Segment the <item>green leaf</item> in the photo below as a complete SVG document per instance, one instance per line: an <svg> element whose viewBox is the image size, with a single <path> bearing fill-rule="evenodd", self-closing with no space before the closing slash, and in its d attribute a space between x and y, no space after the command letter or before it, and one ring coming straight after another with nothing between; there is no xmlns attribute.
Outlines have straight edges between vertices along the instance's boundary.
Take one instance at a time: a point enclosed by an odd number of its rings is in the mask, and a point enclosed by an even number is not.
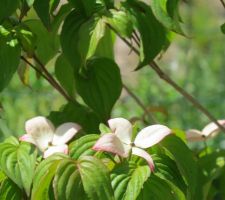
<svg viewBox="0 0 225 200"><path fill-rule="evenodd" d="M86 60L90 58L94 55L100 41L104 36L105 32L105 23L103 19L101 18L91 18L91 19L84 23L82 25L79 30L79 33L78 50L81 57L82 62L85 63Z"/></svg>
<svg viewBox="0 0 225 200"><path fill-rule="evenodd" d="M113 106L120 95L122 88L122 83L119 69L116 63L109 59L105 58L95 58L88 61L86 68L88 69L84 73L84 75L76 75L76 87L79 94L83 99L85 103L97 113L98 113L103 121L107 120L110 116L111 111Z"/></svg>
<svg viewBox="0 0 225 200"><path fill-rule="evenodd" d="M184 34L181 28L180 24L179 9L178 11L179 4L179 0L153 0L152 3L152 9L157 19L167 28L178 33L183 35Z"/></svg>
<svg viewBox="0 0 225 200"><path fill-rule="evenodd" d="M10 0L1 0L0 3L0 22L5 18L6 18L13 14L19 6L20 2L20 0L14 0L13 2Z"/></svg>
<svg viewBox="0 0 225 200"><path fill-rule="evenodd" d="M67 91L70 96L74 97L75 93L75 84L74 71L72 67L66 58L65 58L62 53L57 59L55 65L55 74L62 87Z"/></svg>
<svg viewBox="0 0 225 200"><path fill-rule="evenodd" d="M121 10L117 10L111 9L109 13L107 14L106 19L105 19L108 24L119 33L120 36L124 37L128 37L130 38L132 34L133 30L133 26L132 22L131 17L127 12Z"/></svg>
<svg viewBox="0 0 225 200"><path fill-rule="evenodd" d="M225 34L225 23L221 25L221 31L224 35Z"/></svg>
<svg viewBox="0 0 225 200"><path fill-rule="evenodd" d="M133 16L134 22L133 22L136 26L136 27L140 34L140 40L141 38L140 47L140 62L137 68L138 69L139 69L146 65L151 61L163 50L167 43L167 33L165 29L158 21L154 16L152 12L151 7L146 4L143 2L135 1L135 0L125 4L124 5L129 11L132 16Z"/></svg>
<svg viewBox="0 0 225 200"><path fill-rule="evenodd" d="M166 200L186 200L182 192L178 191L176 186L172 185L170 185L166 182L158 177L154 175L152 175L145 183L141 192L137 200L144 200L148 199L155 200L165 200L166 197Z"/></svg>
<svg viewBox="0 0 225 200"><path fill-rule="evenodd" d="M84 191L83 186L81 182L81 178L78 170L77 167L76 161L68 159L63 161L62 161L59 165L56 172L53 183L54 191L55 196L57 200L72 200L75 196L77 200L82 200L87 199L87 198Z"/></svg>
<svg viewBox="0 0 225 200"><path fill-rule="evenodd" d="M38 15L42 22L49 31L51 28L51 17L50 13L54 11L54 10L57 6L59 4L59 0L35 0L34 4L33 6L37 14Z"/></svg>
<svg viewBox="0 0 225 200"><path fill-rule="evenodd" d="M138 197L142 189L144 184L150 176L150 171L149 166L146 165L140 166L132 162L129 163L125 162L118 165L114 169L111 174L111 183L114 191L115 197L115 199L119 199L118 200L122 199L127 200L125 199L134 200Z"/></svg>
<svg viewBox="0 0 225 200"><path fill-rule="evenodd" d="M98 132L98 126L101 121L97 115L92 111L86 107L74 102L75 103L69 103L64 106L61 110L62 111L52 112L50 114L49 119L57 126L61 124L69 121L71 122L75 122L81 125L83 130L88 133L94 133ZM88 124L87 122L88 120Z"/></svg>
<svg viewBox="0 0 225 200"><path fill-rule="evenodd" d="M2 183L0 186L0 199L3 200L21 200L22 198L22 194L21 190L17 187L17 185L8 178L6 178Z"/></svg>
<svg viewBox="0 0 225 200"><path fill-rule="evenodd" d="M193 157L192 153L181 139L173 135L166 137L161 143L168 151L169 156L173 159L174 159L177 164L178 168L183 176L184 176L185 180L187 183L187 198L188 200L197 199L201 199L201 197L202 193L200 188L199 188L201 184L200 183L201 176L198 165L197 164Z"/></svg>
<svg viewBox="0 0 225 200"><path fill-rule="evenodd" d="M62 159L66 157L65 155L58 154L54 154L54 155L49 157L41 162L38 166L35 171L35 174L33 184L32 196L31 200L48 200L50 199L50 195L49 192L51 188L51 183L56 171L59 164L62 160Z"/></svg>
<svg viewBox="0 0 225 200"><path fill-rule="evenodd" d="M81 26L86 20L82 13L78 12L76 11L78 10L75 10L71 12L66 18L63 25L61 34L60 36L61 44L63 52L73 68L77 71L79 71L79 68L81 64L81 58L78 51L77 44L78 46L79 36L78 31Z"/></svg>
<svg viewBox="0 0 225 200"><path fill-rule="evenodd" d="M6 175L2 172L4 171L0 170L0 187L2 182L6 177Z"/></svg>
<svg viewBox="0 0 225 200"><path fill-rule="evenodd" d="M76 140L69 145L69 150L70 156L74 159L78 159L82 156L90 155L89 156L96 154L94 153L97 153L90 148L92 148L99 137L99 135L95 134L89 134L91 135L86 135Z"/></svg>
<svg viewBox="0 0 225 200"><path fill-rule="evenodd" d="M17 184L19 188L23 189L24 188L26 192L26 193L29 197L30 192L30 189L32 182L34 174L36 160L37 154L37 150L31 145L27 143L22 143L18 145L7 143L4 143L0 144L0 159L1 157L0 164L1 168L7 176Z"/></svg>
<svg viewBox="0 0 225 200"><path fill-rule="evenodd" d="M83 158L82 156L78 162L78 167L82 181L84 189L87 195L90 199L97 200L110 200L114 199L114 196L112 188L110 181L109 172L105 165L99 160L97 158L89 156L84 156Z"/></svg>
<svg viewBox="0 0 225 200"><path fill-rule="evenodd" d="M48 32L39 20L28 20L23 23L27 26L28 26L31 31L34 35L36 35L37 40L36 41L37 46L36 50L36 54L43 64L45 64L57 54L59 49L59 38L57 34L52 32Z"/></svg>
<svg viewBox="0 0 225 200"><path fill-rule="evenodd" d="M13 38L12 38L10 34L8 34L5 36L0 34L0 78L0 92L7 86L12 78L18 67L20 60L20 55L21 51L17 41Z"/></svg>
<svg viewBox="0 0 225 200"><path fill-rule="evenodd" d="M80 0L69 0L69 2L71 2L74 6L75 8L79 10L80 13L84 13L86 17L87 16L90 16L93 12L95 9L96 5L96 1L94 0L84 0L86 1Z"/></svg>

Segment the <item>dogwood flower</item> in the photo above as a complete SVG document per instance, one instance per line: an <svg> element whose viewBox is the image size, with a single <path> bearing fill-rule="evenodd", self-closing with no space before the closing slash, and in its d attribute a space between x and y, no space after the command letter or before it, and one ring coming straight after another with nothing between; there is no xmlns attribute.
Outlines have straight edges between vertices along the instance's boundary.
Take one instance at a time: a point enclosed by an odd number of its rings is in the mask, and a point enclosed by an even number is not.
<svg viewBox="0 0 225 200"><path fill-rule="evenodd" d="M56 129L55 128L53 124L47 118L40 116L38 116L26 121L25 126L26 134L20 137L20 141L25 141L33 144L37 146L43 153L43 157L46 158L51 155L58 152L68 154L68 145L66 145L67 142L74 137L74 136L81 128L78 124L74 123L65 123L61 125Z"/></svg>
<svg viewBox="0 0 225 200"><path fill-rule="evenodd" d="M98 151L105 151L113 153L125 158L129 157L130 153L141 157L145 159L150 167L151 171L154 171L154 165L153 160L149 153L142 149L148 148L160 142L166 136L172 132L168 127L161 125L152 125L142 129L137 135L133 142L132 139L132 124L127 120L123 118L115 118L108 121L109 126L112 132L103 135L95 144L92 149Z"/></svg>
<svg viewBox="0 0 225 200"><path fill-rule="evenodd" d="M195 129L191 129L187 131L186 132L186 136L187 140L192 142L195 141L204 141L206 139L214 137L219 133L220 129L214 122L212 122L210 123L203 128L202 131L197 130ZM224 119L222 120L218 120L218 123L222 125L223 126L225 126L225 121Z"/></svg>

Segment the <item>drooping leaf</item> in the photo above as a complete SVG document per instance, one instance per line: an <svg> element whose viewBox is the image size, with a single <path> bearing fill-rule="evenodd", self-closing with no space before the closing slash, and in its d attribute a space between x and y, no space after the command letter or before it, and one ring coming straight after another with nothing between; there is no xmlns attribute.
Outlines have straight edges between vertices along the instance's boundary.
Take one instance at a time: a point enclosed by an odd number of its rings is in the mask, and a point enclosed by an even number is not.
<svg viewBox="0 0 225 200"><path fill-rule="evenodd" d="M73 97L75 93L75 84L74 71L72 67L65 57L64 57L62 53L57 59L55 65L55 74L62 87L67 91L69 95Z"/></svg>
<svg viewBox="0 0 225 200"><path fill-rule="evenodd" d="M167 137L160 143L164 146L168 152L169 156L173 159L174 159L177 164L178 168L183 176L184 176L185 180L187 183L187 198L188 200L195 199L200 199L202 195L202 192L200 188L201 173L199 169L199 167L193 157L192 153L181 139L173 135Z"/></svg>
<svg viewBox="0 0 225 200"><path fill-rule="evenodd" d="M1 156L0 164L1 168L7 176L17 184L20 189L25 189L27 195L29 196L30 192L30 189L32 182L34 174L36 159L37 154L37 150L31 145L27 143L13 144L5 142L0 144L0 158Z"/></svg>
<svg viewBox="0 0 225 200"><path fill-rule="evenodd" d="M14 0L13 2L10 0L1 0L0 3L0 22L5 18L6 18L13 14L19 6L20 2L20 0Z"/></svg>
<svg viewBox="0 0 225 200"><path fill-rule="evenodd" d="M11 36L10 31L7 32L7 29L5 29L1 26L2 29L0 33L0 78L0 91L2 91L9 83L13 75L16 71L19 64L20 58L20 53L21 51L17 40ZM3 33L3 28L5 31ZM4 34L5 32L5 36Z"/></svg>
<svg viewBox="0 0 225 200"><path fill-rule="evenodd" d="M100 118L104 121L109 119L112 108L116 101L119 97L121 92L122 86L120 71L116 63L109 59L105 58L94 58L88 62L86 67L87 69L83 75L78 74L76 77L76 87L79 94L83 99L85 103L97 113L99 114Z"/></svg>
<svg viewBox="0 0 225 200"><path fill-rule="evenodd" d="M59 111L51 112L49 118L53 123L57 126L63 123L68 122L75 122L81 125L83 130L88 133L94 133L98 132L98 126L101 121L98 116L98 115L86 107L74 102L75 103L69 103L63 107L61 111ZM88 124L87 122L88 120Z"/></svg>
<svg viewBox="0 0 225 200"><path fill-rule="evenodd" d="M31 31L35 36L36 34L36 47L37 45L36 52L36 56L40 59L43 64L45 64L51 59L58 53L59 45L59 38L57 34L52 32L48 32L42 24L40 20L28 20L23 23L27 26L28 26Z"/></svg>
<svg viewBox="0 0 225 200"><path fill-rule="evenodd" d="M167 28L178 33L183 34L184 34L181 28L180 24L179 9L178 11L179 4L179 0L153 0L151 6L152 4L152 9L157 19Z"/></svg>
<svg viewBox="0 0 225 200"><path fill-rule="evenodd" d="M133 18L133 22L135 25L140 35L140 51L139 49L140 62L137 68L138 69L146 65L156 57L164 48L167 44L167 33L165 29L154 16L150 6L142 2L134 0L125 4L124 2L124 5L128 10Z"/></svg>
<svg viewBox="0 0 225 200"><path fill-rule="evenodd" d="M88 155L90 156L95 154L97 152L90 149L92 148L99 137L99 135L95 134L88 134L90 135L86 135L76 140L69 145L69 150L70 156L74 159L79 159L79 157L83 156Z"/></svg>
<svg viewBox="0 0 225 200"><path fill-rule="evenodd" d="M8 178L6 178L2 183L1 185L0 183L0 199L3 200L21 200L22 198L22 191L18 188L16 184Z"/></svg>

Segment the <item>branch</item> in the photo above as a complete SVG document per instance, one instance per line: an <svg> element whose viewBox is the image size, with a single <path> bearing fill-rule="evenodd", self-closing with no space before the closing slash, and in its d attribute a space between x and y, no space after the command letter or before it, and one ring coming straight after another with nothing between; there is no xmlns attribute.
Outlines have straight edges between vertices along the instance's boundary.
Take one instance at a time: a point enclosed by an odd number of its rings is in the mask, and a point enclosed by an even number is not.
<svg viewBox="0 0 225 200"><path fill-rule="evenodd" d="M203 113L213 122L225 133L225 127L218 123L217 119L203 106L192 96L188 93L182 88L173 81L158 65L153 61L149 63L149 66L157 73L159 77L165 81L170 85L178 92L190 102L191 102L193 106L194 106ZM139 50L134 47L129 42L129 41L122 37L114 28L109 25L108 25L118 36L122 40L137 54L139 55Z"/></svg>
<svg viewBox="0 0 225 200"><path fill-rule="evenodd" d="M142 109L144 111L144 115L147 114L149 118L154 122L152 123L157 123L157 121L153 115L147 110L145 105L144 104L131 90L124 84L123 83L123 87L126 91L134 100Z"/></svg>
<svg viewBox="0 0 225 200"><path fill-rule="evenodd" d="M225 8L225 2L222 0L220 0L220 1L224 8Z"/></svg>
<svg viewBox="0 0 225 200"><path fill-rule="evenodd" d="M44 73L47 78L48 76L48 78L53 84L56 89L69 101L73 101L73 98L68 95L60 85L52 76L45 67L45 66L39 59L35 54L33 57L33 58L39 65L41 68L41 69Z"/></svg>
<svg viewBox="0 0 225 200"><path fill-rule="evenodd" d="M19 57L32 68L40 75L50 83L50 85L52 85L62 96L69 101L71 101L71 98L65 93L61 87L62 86L58 87L59 86L55 84L55 82L51 79L53 78L50 78L43 73L36 67L23 56Z"/></svg>

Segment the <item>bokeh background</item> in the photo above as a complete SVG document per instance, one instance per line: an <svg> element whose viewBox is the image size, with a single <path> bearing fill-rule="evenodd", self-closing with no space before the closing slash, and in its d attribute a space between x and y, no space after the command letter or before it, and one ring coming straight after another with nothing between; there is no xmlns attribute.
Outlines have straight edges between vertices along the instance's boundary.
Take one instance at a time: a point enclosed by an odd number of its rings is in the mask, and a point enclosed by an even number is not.
<svg viewBox="0 0 225 200"><path fill-rule="evenodd" d="M181 2L180 11L186 32L189 38L174 35L172 44L169 48L157 61L162 68L176 82L195 97L218 119L225 117L225 49L224 43L225 38L220 29L220 25L224 23L224 11L219 1L203 0L193 1ZM148 66L138 71L134 71L137 62L137 58L118 38L115 47L115 54L116 60L120 67L123 81L141 100L148 110L152 112L157 121L170 127L185 130L191 128L202 129L209 121L206 117L195 108L171 87L157 76ZM16 73L9 86L0 95L0 141L10 135L18 136L24 134L24 124L26 120L35 116L40 115L48 116L50 111L57 110L67 102L45 81L38 78L31 68L23 79L24 84ZM119 101L115 104L112 117L139 118L143 115L143 111L127 93L123 91ZM225 147L223 134L213 141L218 145ZM54 73L54 63L53 61L48 64L48 70Z"/></svg>

